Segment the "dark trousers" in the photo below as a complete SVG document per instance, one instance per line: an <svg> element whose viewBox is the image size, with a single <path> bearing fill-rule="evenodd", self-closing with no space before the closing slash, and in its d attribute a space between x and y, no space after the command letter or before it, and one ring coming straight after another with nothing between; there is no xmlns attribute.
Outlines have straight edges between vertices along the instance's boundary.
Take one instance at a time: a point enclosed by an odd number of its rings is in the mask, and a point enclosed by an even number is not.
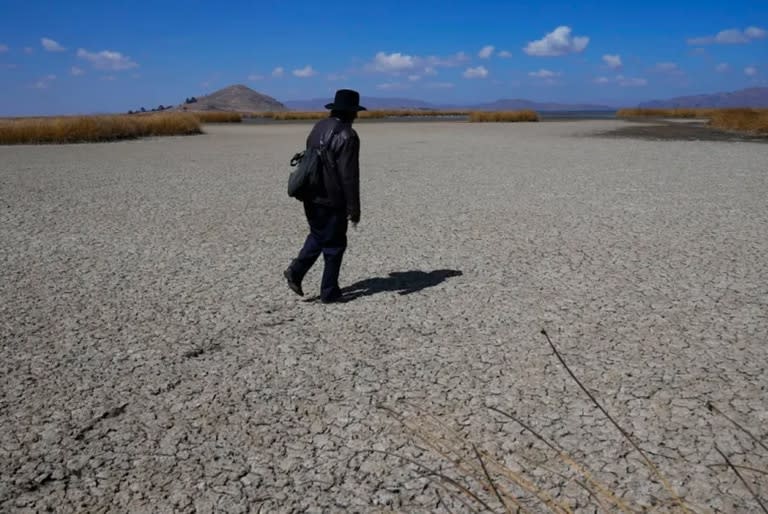
<svg viewBox="0 0 768 514"><path fill-rule="evenodd" d="M290 270L294 278L299 284L322 252L324 259L324 268L321 285L321 298L325 300L332 299L341 294L338 282L343 256L347 246L347 233L348 223L345 210L331 208L305 202L304 207L310 230L303 247L298 256L291 264Z"/></svg>

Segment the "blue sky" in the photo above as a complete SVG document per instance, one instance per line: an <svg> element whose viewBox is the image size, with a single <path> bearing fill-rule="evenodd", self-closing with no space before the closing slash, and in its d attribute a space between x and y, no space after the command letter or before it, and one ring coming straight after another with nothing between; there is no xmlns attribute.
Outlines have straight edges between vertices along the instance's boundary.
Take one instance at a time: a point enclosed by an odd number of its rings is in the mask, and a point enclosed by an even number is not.
<svg viewBox="0 0 768 514"><path fill-rule="evenodd" d="M505 98L632 105L644 100L768 85L768 3L764 1L653 0L592 2L388 1L365 3L296 0L211 2L163 0L149 1L74 0L70 1L0 0L0 115L111 112L178 103L188 96L198 96L238 82L282 100L330 97L336 88L353 87L364 96L417 98L442 103L469 103Z"/></svg>

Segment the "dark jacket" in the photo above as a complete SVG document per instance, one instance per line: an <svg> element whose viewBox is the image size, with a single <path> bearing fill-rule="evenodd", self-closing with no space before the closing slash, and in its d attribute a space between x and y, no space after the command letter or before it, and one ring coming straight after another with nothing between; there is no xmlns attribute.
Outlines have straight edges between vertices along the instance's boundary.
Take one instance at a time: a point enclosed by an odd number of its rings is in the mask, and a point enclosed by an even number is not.
<svg viewBox="0 0 768 514"><path fill-rule="evenodd" d="M318 122L310 133L307 139L307 149L319 146L321 142L326 142L330 161L327 166L322 166L322 182L317 190L309 200L312 203L345 210L349 218L354 222L360 221L359 156L360 141L358 135L352 128L350 123L345 123L336 118L327 118ZM331 138L335 129L336 133L328 145L327 141Z"/></svg>

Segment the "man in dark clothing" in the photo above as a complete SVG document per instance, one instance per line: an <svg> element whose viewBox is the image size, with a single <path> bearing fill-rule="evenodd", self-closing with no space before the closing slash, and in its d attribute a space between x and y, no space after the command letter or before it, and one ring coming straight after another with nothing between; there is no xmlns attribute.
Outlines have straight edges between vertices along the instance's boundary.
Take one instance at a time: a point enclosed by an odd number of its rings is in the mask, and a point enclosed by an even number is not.
<svg viewBox="0 0 768 514"><path fill-rule="evenodd" d="M284 275L291 290L303 297L301 281L322 252L325 262L321 285L321 301L328 303L339 301L342 296L338 281L343 255L347 246L347 235L348 221L356 225L360 219L359 164L359 137L351 126L358 112L367 109L359 105L359 92L343 89L337 91L333 103L325 105L331 111L330 116L316 124L307 138L307 149L325 145L329 159L321 168L321 182L304 203L304 209L310 228L310 232L298 256L285 271Z"/></svg>

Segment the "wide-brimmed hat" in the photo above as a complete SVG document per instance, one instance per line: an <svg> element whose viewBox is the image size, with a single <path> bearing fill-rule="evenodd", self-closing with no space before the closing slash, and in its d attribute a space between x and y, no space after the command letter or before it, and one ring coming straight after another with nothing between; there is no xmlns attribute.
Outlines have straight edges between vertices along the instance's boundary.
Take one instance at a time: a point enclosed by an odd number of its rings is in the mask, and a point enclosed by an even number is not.
<svg viewBox="0 0 768 514"><path fill-rule="evenodd" d="M360 100L360 96L358 92L350 89L341 89L336 91L334 101L335 102L324 105L326 109L342 111L365 111L367 109L359 104Z"/></svg>

